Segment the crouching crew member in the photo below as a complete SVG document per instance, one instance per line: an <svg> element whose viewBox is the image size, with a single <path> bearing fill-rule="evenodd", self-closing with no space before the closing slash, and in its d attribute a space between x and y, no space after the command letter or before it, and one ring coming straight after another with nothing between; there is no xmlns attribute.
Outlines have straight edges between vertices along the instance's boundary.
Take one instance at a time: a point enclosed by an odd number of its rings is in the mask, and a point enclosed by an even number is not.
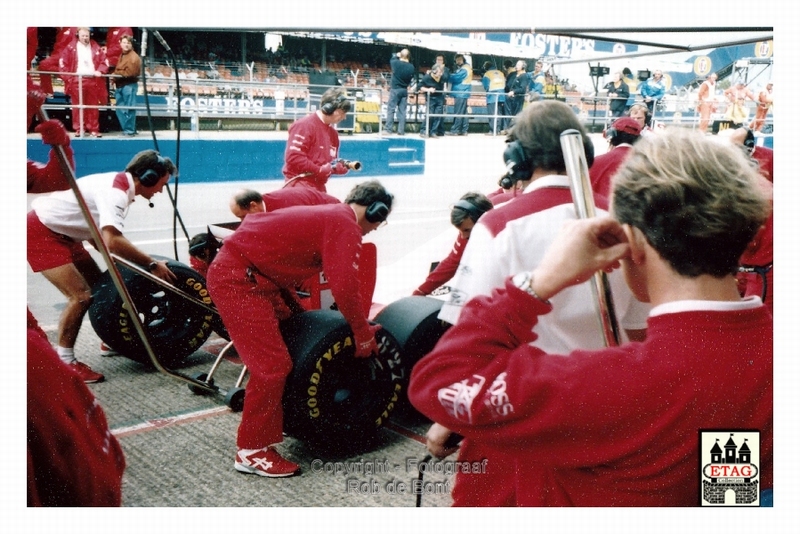
<svg viewBox="0 0 800 534"><path fill-rule="evenodd" d="M611 216L568 222L537 266L506 279L505 286L468 302L458 322L413 369L408 398L423 414L471 440L478 440L522 459L508 478L489 478L487 487L515 486L517 506L696 506L700 501L700 429L751 429L760 431L760 490L773 488L773 342L771 314L757 296L740 299L735 279L739 258L770 212L769 202L759 190L757 172L737 148L709 140L702 134L675 129L640 140L613 180ZM635 297L652 304L645 341L597 350L577 350L565 357L542 351L532 327L554 307L549 300L566 288L587 280L600 269L608 271L620 266Z"/></svg>
<svg viewBox="0 0 800 534"><path fill-rule="evenodd" d="M83 318L91 303L91 288L102 272L84 247L83 241L92 241L92 235L74 193L69 189L34 199L27 217L27 258L32 271L41 273L67 297L68 301L59 321L57 352L63 361L74 368L87 383L102 381L104 377L74 357L74 348ZM164 261L157 261L131 243L122 233L128 210L138 194L148 200L154 195L161 192L176 169L172 161L151 150L145 150L135 155L123 172L112 172L86 176L77 180L80 191L108 249L112 252L147 269L155 276L173 283L177 278Z"/></svg>
<svg viewBox="0 0 800 534"><path fill-rule="evenodd" d="M249 214L234 233L228 237L208 271L208 288L237 351L251 374L246 386L244 409L237 439L238 450L234 466L237 471L269 477L286 477L300 472L298 465L281 457L274 447L282 441L283 422L282 399L286 379L293 364L279 330L279 322L302 310L292 289L313 275L324 270L339 310L353 330L357 357L368 357L378 348L374 335L380 327L369 323L363 309L359 285L358 266L362 237L381 226L391 212L393 197L378 181L369 181L355 186L343 203L309 206L295 206L275 211Z"/></svg>
<svg viewBox="0 0 800 534"><path fill-rule="evenodd" d="M288 207L302 205L308 206L315 205L340 203L340 200L333 196L315 189L307 187L284 187L284 188L263 194L251 189L241 189L230 198L229 205L232 214L241 220L247 215L251 213L269 212Z"/></svg>
<svg viewBox="0 0 800 534"><path fill-rule="evenodd" d="M437 265L427 278L412 294L423 296L431 294L434 290L447 283L455 275L473 227L483 213L493 208L492 202L483 194L476 192L471 192L464 195L453 205L450 216L451 224L459 231L459 235L454 244L449 255Z"/></svg>

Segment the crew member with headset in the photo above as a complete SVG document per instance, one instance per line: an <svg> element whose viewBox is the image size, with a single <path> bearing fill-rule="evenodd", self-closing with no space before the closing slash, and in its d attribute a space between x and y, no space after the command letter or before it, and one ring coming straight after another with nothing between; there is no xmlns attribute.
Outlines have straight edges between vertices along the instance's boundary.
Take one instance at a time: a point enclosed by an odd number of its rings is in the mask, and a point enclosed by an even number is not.
<svg viewBox="0 0 800 534"><path fill-rule="evenodd" d="M320 101L320 109L293 123L290 127L284 158L283 173L288 187L301 186L313 187L327 193L326 184L331 174L346 174L349 169L345 162L338 160L340 141L335 125L345 119L347 112L352 108L345 89L332 87L324 92Z"/></svg>
<svg viewBox="0 0 800 534"><path fill-rule="evenodd" d="M380 327L369 323L364 311L360 291L358 269L362 238L385 222L392 208L393 197L375 180L355 185L343 203L290 207L270 212L248 214L234 233L228 237L208 270L208 288L227 330L250 374L245 391L246 399L237 438L238 450L234 465L236 471L268 477L286 477L299 473L299 465L281 457L275 446L282 441L283 421L282 398L286 379L292 367L292 361L279 329L279 322L303 310L293 289L321 270L325 273L338 308L351 327L354 335L355 357L368 358L377 348L375 334Z"/></svg>
<svg viewBox="0 0 800 534"><path fill-rule="evenodd" d="M449 255L437 265L427 278L412 294L423 296L431 294L434 290L448 282L455 274L472 230L480 217L494 206L492 202L483 194L476 192L470 192L462 196L452 207L450 216L451 224L459 231L459 235L454 244Z"/></svg>
<svg viewBox="0 0 800 534"><path fill-rule="evenodd" d="M537 265L563 224L576 218L560 137L563 131L573 129L580 132L588 165L594 161L593 145L583 126L568 105L554 100L539 100L524 108L513 125L503 156L507 171L498 184L504 189L513 189L518 181L523 184L524 193L483 215L473 229L455 277L450 282L451 291L439 314L438 319L457 325L466 303L480 296L489 295L495 288L502 287L507 276L516 274L526 265ZM589 282L569 289L554 298L555 311L540 318L535 330L540 346L553 353L566 354L577 348L591 349L604 347L605 340L594 309L592 291ZM490 442L467 439L460 446L459 461L488 460L488 472L459 475L452 494L456 506L506 506L515 504L517 497L513 481L518 468L514 454L495 450ZM625 329L629 339L642 339L649 307L636 300L620 274L609 276L620 327ZM428 450L440 458L455 451L446 446L450 431L440 424L435 424L428 430ZM605 198L594 196L599 215L608 206Z"/></svg>
<svg viewBox="0 0 800 534"><path fill-rule="evenodd" d="M32 271L41 273L69 299L59 321L57 352L63 361L73 367L87 384L101 381L105 378L75 358L74 349L83 318L91 302L91 288L102 272L84 247L83 241L92 241L92 235L74 193L69 189L34 199L27 217L27 259ZM141 266L163 280L173 282L177 279L164 261L156 260L135 246L123 235L124 223L129 208L137 195L149 200L163 189L176 169L172 161L153 150L145 150L135 155L122 172L110 172L86 176L77 180L80 191L109 251Z"/></svg>

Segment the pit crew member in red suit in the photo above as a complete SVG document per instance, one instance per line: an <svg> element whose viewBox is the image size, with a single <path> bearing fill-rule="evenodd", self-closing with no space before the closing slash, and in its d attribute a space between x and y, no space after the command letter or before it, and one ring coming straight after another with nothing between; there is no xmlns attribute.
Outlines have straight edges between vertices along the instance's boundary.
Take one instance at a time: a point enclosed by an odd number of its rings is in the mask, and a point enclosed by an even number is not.
<svg viewBox="0 0 800 534"><path fill-rule="evenodd" d="M96 106L107 104L108 94L105 80L102 76L108 72L108 65L105 54L97 42L90 38L90 30L86 28L77 28L78 39L70 43L61 54L59 64L59 71L71 74L65 77L65 93L70 96L72 105L77 106L81 104L87 107L82 110L85 123L81 124L81 108L75 107L72 111L72 119L73 127L78 137L85 134L101 138L99 120L99 110Z"/></svg>
<svg viewBox="0 0 800 534"><path fill-rule="evenodd" d="M347 174L348 168L338 157L340 142L335 125L342 121L351 107L345 90L338 88L330 88L322 95L319 109L290 125L287 145L285 151L283 172L288 187L304 185L315 188L323 192L327 191L326 184L331 174Z"/></svg>
<svg viewBox="0 0 800 534"><path fill-rule="evenodd" d="M41 91L48 96L52 96L54 92L52 78L52 74L45 74L42 72L61 72L59 61L62 53L68 46L76 41L78 27L57 27L56 39L52 50L49 56L39 61L37 69L43 73L39 74Z"/></svg>
<svg viewBox="0 0 800 534"><path fill-rule="evenodd" d="M472 229L479 218L493 207L492 203L485 195L475 192L471 192L462 196L458 202L452 207L450 216L451 224L459 231L459 235L454 244L449 255L439 263L426 279L412 294L422 296L431 294L435 290L448 282L455 274Z"/></svg>
<svg viewBox="0 0 800 534"><path fill-rule="evenodd" d="M293 363L279 331L279 322L302 310L293 292L295 287L324 269L339 309L353 330L356 357L368 357L377 347L374 336L379 327L370 325L364 313L359 285L358 262L362 237L382 225L391 210L393 198L378 181L369 181L355 186L343 203L312 206L295 206L275 211L247 215L234 233L227 237L223 246L209 268L207 282L210 293L241 359L247 365L250 375L246 388L246 399L237 438L237 453L234 466L237 471L269 477L290 476L299 472L299 466L283 458L274 447L282 441L283 417L281 401L286 380Z"/></svg>
<svg viewBox="0 0 800 534"><path fill-rule="evenodd" d="M309 187L285 187L271 192L262 194L252 189L241 189L229 200L229 207L234 216L240 219L251 213L269 212L288 207L300 205L306 205L335 204L341 202L336 197Z"/></svg>
<svg viewBox="0 0 800 534"><path fill-rule="evenodd" d="M593 167L593 144L573 112L565 103L541 100L530 104L519 114L510 134L504 156L507 166L513 165L512 178L523 185L525 191L513 200L495 208L481 217L473 229L456 275L450 282L450 297L443 305L438 318L455 325L466 302L479 295L490 295L493 288L501 287L507 277L518 272L528 265L536 265L564 222L575 219L576 215L565 167L560 136L564 130L574 129L581 133L588 164ZM536 325L540 345L550 352L563 353L578 349L600 349L606 344L596 316L592 288L586 283L563 292L556 299L559 308ZM629 339L643 339L649 307L635 299L619 273L609 276L616 313L620 326ZM514 485L489 492L483 475L467 474L458 479L453 492L454 503L458 506L510 506L516 501ZM476 460L489 459L489 474L501 478L513 474L520 459L491 447L485 442L465 439L461 446L461 457ZM439 455L443 452L436 449L437 438L447 437L435 424L429 432L432 453ZM598 213L605 213L608 200L596 194L594 198Z"/></svg>
<svg viewBox="0 0 800 534"><path fill-rule="evenodd" d="M743 296L759 295L772 313L774 290L773 281L773 210L769 216L754 238L748 245L740 260L742 268L737 276L740 291ZM773 156L773 150L756 144L755 137L752 130L743 127L735 130L730 137L731 142L736 146L741 147L751 160L757 163L762 177L760 184L771 201L773 200L772 172Z"/></svg>
<svg viewBox="0 0 800 534"><path fill-rule="evenodd" d="M102 272L84 247L83 242L92 240L92 235L72 190L56 192L33 199L27 219L27 258L32 271L41 273L67 297L67 303L60 317L57 352L63 361L71 366L89 383L102 381L104 377L75 359L74 348L83 318L91 303L91 289ZM128 209L137 194L148 200L162 189L176 169L173 163L152 150L146 150L136 154L122 173L110 172L81 177L77 182L88 208L110 251L146 268L153 274L169 282L173 282L177 279L164 261L157 261L136 247L122 234Z"/></svg>
<svg viewBox="0 0 800 534"><path fill-rule="evenodd" d="M49 155L48 162L44 164L27 159L27 193L41 193L69 189L68 179L63 173L55 153L56 148L51 148ZM50 119L38 125L34 131L42 136L43 143L53 146L59 146L63 147L68 160L73 169L75 168L73 150L70 145L69 135L61 122L56 119ZM45 101L45 95L37 90L29 90L27 96L27 116L30 120Z"/></svg>
<svg viewBox="0 0 800 534"><path fill-rule="evenodd" d="M505 286L469 302L460 319L413 369L408 398L421 413L465 436L518 456L517 470L508 480L485 477L490 491L515 485L517 506L696 506L699 502L699 429L759 429L761 490L772 488L773 468L772 319L759 297L739 298L734 277L740 255L769 213L769 202L758 190L756 173L737 148L708 139L701 134L678 128L640 140L615 178L611 215L567 223L539 264L506 279ZM558 306L552 299L568 286L588 280L597 271L621 266L628 284L637 296L652 303L646 340L598 350L573 350L568 357L543 351L531 326Z"/></svg>
<svg viewBox="0 0 800 534"><path fill-rule="evenodd" d="M103 411L79 375L61 361L34 317L28 308L27 320L27 506L117 506L121 505L121 485L125 462L124 455L116 438L111 434ZM41 193L69 188L68 177L63 174L51 150L49 163L44 165L28 161L27 190L31 193ZM62 124L54 119L38 125L45 143L63 146L73 167L72 152L69 148L69 138ZM33 91L28 93L28 122L46 98L43 93Z"/></svg>
<svg viewBox="0 0 800 534"><path fill-rule="evenodd" d="M623 117L616 120L605 134L609 147L609 151L602 155L595 157L589 172L590 180L593 192L607 198L609 197L612 177L628 154L634 143L640 139L641 127L638 121L629 117Z"/></svg>

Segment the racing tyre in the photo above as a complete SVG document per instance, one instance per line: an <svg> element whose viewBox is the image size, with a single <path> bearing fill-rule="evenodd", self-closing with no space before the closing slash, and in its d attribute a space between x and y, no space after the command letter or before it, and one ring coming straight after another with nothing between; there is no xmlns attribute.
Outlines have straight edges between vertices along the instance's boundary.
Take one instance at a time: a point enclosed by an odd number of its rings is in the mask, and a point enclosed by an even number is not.
<svg viewBox="0 0 800 534"><path fill-rule="evenodd" d="M437 318L443 304L443 300L422 296L409 296L398 300L383 308L373 320L390 333L399 344L403 357L404 372L405 380L398 410L404 413L413 410L407 396L408 380L414 365L424 356L431 351L450 325L446 322Z"/></svg>
<svg viewBox="0 0 800 534"><path fill-rule="evenodd" d="M352 330L339 311L315 310L298 314L281 323L281 332L293 361L293 369L287 380L283 400L285 433L320 449L341 452L373 441L379 429L393 412L407 382L401 351L393 336L385 330L378 331L376 338L380 347L379 353L368 358L355 358Z"/></svg>
<svg viewBox="0 0 800 534"><path fill-rule="evenodd" d="M168 367L176 367L184 363L186 357L196 351L208 338L212 330L212 321L215 315L163 287L126 267L120 266L120 272L147 332L153 349L161 365ZM152 363L114 285L111 275L107 270L93 287L93 301L89 309L89 317L94 330L104 343L112 347L122 355L147 365ZM177 278L174 286L189 295L209 305L212 303L203 277L185 264L165 258L163 258Z"/></svg>

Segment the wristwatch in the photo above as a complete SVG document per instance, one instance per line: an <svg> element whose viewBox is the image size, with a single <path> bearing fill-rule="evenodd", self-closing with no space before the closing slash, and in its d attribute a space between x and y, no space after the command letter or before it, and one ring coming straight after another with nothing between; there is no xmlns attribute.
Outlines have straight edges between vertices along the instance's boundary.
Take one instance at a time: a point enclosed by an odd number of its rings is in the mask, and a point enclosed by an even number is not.
<svg viewBox="0 0 800 534"><path fill-rule="evenodd" d="M150 272L157 268L158 264L157 261L153 261L148 264L147 269Z"/></svg>
<svg viewBox="0 0 800 534"><path fill-rule="evenodd" d="M533 277L531 271L524 271L519 273L512 278L512 282L514 286L524 291L541 302L546 304L550 304L548 300L542 299L532 288Z"/></svg>

